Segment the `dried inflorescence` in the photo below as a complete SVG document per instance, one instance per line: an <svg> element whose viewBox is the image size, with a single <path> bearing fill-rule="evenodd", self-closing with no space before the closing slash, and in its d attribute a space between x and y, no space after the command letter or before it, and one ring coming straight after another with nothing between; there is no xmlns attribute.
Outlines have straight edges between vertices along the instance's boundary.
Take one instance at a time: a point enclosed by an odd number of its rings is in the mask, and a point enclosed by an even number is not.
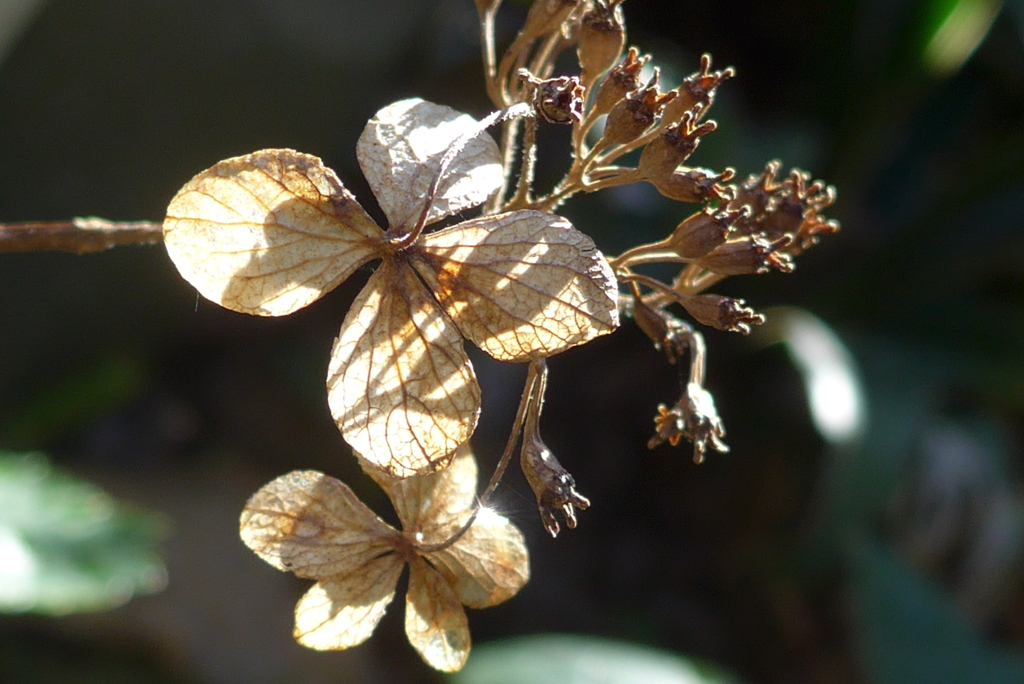
<svg viewBox="0 0 1024 684"><path fill-rule="evenodd" d="M627 44L623 0L535 0L517 37L499 54L494 28L501 0L477 0L487 93L498 110L481 121L424 100L403 100L384 108L368 123L356 146L360 165L389 223L379 228L330 169L317 158L289 150L265 150L222 162L193 178L172 200L164 226L166 247L181 272L205 297L234 310L259 315L286 315L316 300L366 263L380 262L345 318L332 352L326 388L332 415L368 473L387 491L399 512L404 530L394 531L364 507L346 486L322 474L302 471L275 480L252 497L242 516L242 535L247 544L274 566L319 581L297 608L296 638L313 648L347 648L367 638L392 596L403 564L411 566L406 625L410 640L427 662L441 670L458 670L469 652L469 635L462 606L489 606L512 596L529 576L519 531L485 507L517 447L524 477L535 494L542 525L554 537L560 530L558 514L571 529L590 502L541 438L539 424L547 380L546 358L616 329L621 315L632 318L679 371L680 399L659 405L650 447L689 441L698 464L709 451L726 452L725 428L705 383L706 344L694 323L745 335L766 319L741 300L708 291L727 276L793 271L794 258L839 226L821 213L835 201L835 189L797 169L781 176L781 162L769 162L761 173L735 183L736 170L687 166L703 139L718 128L709 116L718 88L735 75L732 68L713 70L709 55L675 88L663 84L658 68L641 77L652 57ZM554 212L573 195L638 182L649 183L669 199L691 205L670 235L606 260L590 238ZM530 363L518 413L494 474L480 496L476 496L476 464L466 445L479 418L480 390L462 343L465 337L498 360ZM537 189L534 178L539 125L571 126L571 164L554 188ZM657 280L638 269L652 262L676 267L670 281ZM575 48L579 73L555 73L560 54ZM431 226L482 204L481 215L435 230ZM496 122L504 125L499 148L484 130Z"/></svg>
<svg viewBox="0 0 1024 684"><path fill-rule="evenodd" d="M365 263L378 258L382 262L354 302L333 348L327 384L329 405L343 435L359 455L398 478L445 468L457 447L471 436L479 414L480 392L461 338L466 337L499 360L520 362L551 355L616 328L615 281L608 264L590 239L557 215L528 209L478 218L430 233L422 230L432 223L484 201L501 183L500 160L495 144L486 136L470 137L442 174L435 173L444 155L460 137L476 131L477 122L448 108L419 100L404 100L381 110L366 126L357 148L360 164L390 224L382 231L331 171L316 158L289 150L266 150L222 162L196 176L172 199L165 224L165 243L174 262L203 295L233 310L262 315L288 314L325 294Z"/></svg>
<svg viewBox="0 0 1024 684"><path fill-rule="evenodd" d="M367 470L388 494L403 526L398 532L368 509L344 483L316 471L296 471L270 482L251 497L241 515L241 537L248 546L271 565L317 582L296 605L295 638L304 645L318 650L343 649L362 643L370 636L393 598L402 568L409 566L405 627L410 642L428 664L442 671L460 670L470 651L470 635L463 605L479 609L499 604L514 596L529 578L528 555L521 532L507 519L486 509L478 512L472 525L465 528L476 497L477 467L473 454L463 445L447 469L437 474L399 480L387 477L372 467Z"/></svg>

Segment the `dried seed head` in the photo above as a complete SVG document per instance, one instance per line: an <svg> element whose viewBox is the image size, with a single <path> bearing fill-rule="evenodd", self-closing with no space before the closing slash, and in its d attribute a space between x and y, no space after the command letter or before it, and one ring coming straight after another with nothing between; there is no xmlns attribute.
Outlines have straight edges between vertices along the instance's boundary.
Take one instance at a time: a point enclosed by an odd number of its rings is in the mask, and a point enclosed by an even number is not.
<svg viewBox="0 0 1024 684"><path fill-rule="evenodd" d="M656 348L664 351L670 364L675 364L687 350L686 334L692 330L688 325L667 312L649 306L638 296L633 299L633 317L638 326L651 340Z"/></svg>
<svg viewBox="0 0 1024 684"><path fill-rule="evenodd" d="M558 30L562 23L579 4L581 0L535 0L530 9L517 41L530 41L550 34Z"/></svg>
<svg viewBox="0 0 1024 684"><path fill-rule="evenodd" d="M664 197L678 201L693 203L703 203L710 200L727 202L734 197L734 188L722 184L732 179L735 173L734 169L728 168L718 175L711 170L699 168L678 169L669 176L660 176L648 179Z"/></svg>
<svg viewBox="0 0 1024 684"><path fill-rule="evenodd" d="M762 325L766 318L752 309L744 306L744 300L731 298L715 294L703 294L681 297L680 301L693 318L701 323L723 331L738 332L744 335L750 334L752 325Z"/></svg>
<svg viewBox="0 0 1024 684"><path fill-rule="evenodd" d="M659 87L660 72L655 68L654 76L644 88L627 93L625 97L612 107L608 115L603 138L610 144L623 144L633 141L658 120L664 107L676 97L675 92L661 93Z"/></svg>
<svg viewBox="0 0 1024 684"><path fill-rule="evenodd" d="M835 188L820 181L811 182L809 174L798 169L792 169L786 180L778 181L781 162L776 160L768 163L760 175L751 175L744 183L734 186L736 195L728 204L732 207L743 205L752 207L751 219L735 227L739 232L747 234L762 234L772 239L787 235L793 241L784 249L787 253L795 255L815 244L821 235L836 232L839 227L838 223L822 216L820 212L834 203L836 196Z"/></svg>
<svg viewBox="0 0 1024 684"><path fill-rule="evenodd" d="M678 123L669 124L660 135L645 146L641 155L637 169L646 180L669 178L675 171L696 149L702 136L716 130L717 124L713 121L708 121L698 125L694 125L697 115L697 111L688 111Z"/></svg>
<svg viewBox="0 0 1024 684"><path fill-rule="evenodd" d="M549 123L566 124L582 121L585 96L585 92L578 77L562 77L547 79L536 79L527 69L519 69L518 76L528 90L528 96L537 115Z"/></svg>
<svg viewBox="0 0 1024 684"><path fill-rule="evenodd" d="M735 70L731 67L715 72L710 72L711 56L705 53L701 58L701 64L699 70L685 79L675 91L679 95L664 114L670 120L675 121L682 117L685 112L699 108L699 118L705 115L713 103L717 88L722 83L735 75Z"/></svg>
<svg viewBox="0 0 1024 684"><path fill-rule="evenodd" d="M595 0L593 7L583 15L580 30L577 50L583 84L588 87L618 60L624 48L626 35L623 15L620 5L623 0Z"/></svg>
<svg viewBox="0 0 1024 684"><path fill-rule="evenodd" d="M648 447L652 449L666 441L675 447L683 437L692 442L694 447L693 458L694 463L701 463L709 446L719 453L726 453L730 448L721 440L725 435L724 425L718 415L712 395L697 383L688 383L684 394L676 404L670 408L663 404L658 405L659 415L655 417L656 435L649 440Z"/></svg>
<svg viewBox="0 0 1024 684"><path fill-rule="evenodd" d="M695 259L703 257L725 243L732 227L735 222L749 214L749 208L745 207L739 210L724 210L716 211L709 208L695 213L678 224L670 239L671 248L682 257Z"/></svg>
<svg viewBox="0 0 1024 684"><path fill-rule="evenodd" d="M783 251L793 240L788 236L782 236L772 241L760 235L750 235L724 243L706 255L694 261L702 267L721 275L733 275L763 273L773 268L785 273L791 272L794 267L791 256Z"/></svg>
<svg viewBox="0 0 1024 684"><path fill-rule="evenodd" d="M615 66L598 85L593 108L594 114L601 114L608 113L616 103L620 101L629 93L640 89L642 84L639 78L640 72L650 59L650 55L640 56L637 48L631 47L622 62Z"/></svg>
<svg viewBox="0 0 1024 684"><path fill-rule="evenodd" d="M587 509L591 502L576 491L574 479L561 465L537 434L526 434L524 438L521 454L521 467L536 497L542 522L549 534L554 538L559 533L560 527L554 512L560 509L565 519L567 527L573 530L576 526L575 508Z"/></svg>

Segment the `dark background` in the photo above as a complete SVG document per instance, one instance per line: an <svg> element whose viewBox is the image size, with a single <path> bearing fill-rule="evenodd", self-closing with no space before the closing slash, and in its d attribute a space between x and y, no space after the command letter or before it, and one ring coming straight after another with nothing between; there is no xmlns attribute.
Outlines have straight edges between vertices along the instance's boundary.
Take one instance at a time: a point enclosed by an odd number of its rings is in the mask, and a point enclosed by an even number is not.
<svg viewBox="0 0 1024 684"><path fill-rule="evenodd" d="M634 641L715 663L752 682L854 682L1024 681L1020 471L1024 386L1024 19L1019 3L1007 3L972 57L937 71L924 48L950 2L738 2L631 0L624 5L631 43L652 54L670 87L695 68L702 51L737 69L711 113L721 128L706 140L693 161L746 176L776 157L837 185L842 232L799 258L796 273L731 279L719 289L761 309L782 305L805 308L837 333L852 353L867 398L868 422L859 440L831 443L814 430L801 377L783 346L709 330L709 378L733 451L694 467L686 447L646 450L656 406L678 396L675 372L629 321L614 335L554 358L543 435L593 503L575 530L547 539L522 476L513 469L498 492L498 505L524 529L532 556L532 580L514 601L469 615L475 642L555 631ZM397 603L367 644L345 653L313 654L291 640L292 605L308 584L277 572L250 553L237 538L237 517L247 497L267 480L295 468L318 468L350 482L373 508L386 509L384 497L359 473L327 412L323 383L331 342L366 271L300 313L268 321L229 312L201 299L177 274L160 245L81 256L45 253L0 255L0 449L46 451L54 461L119 498L166 514L174 531L164 545L170 580L167 589L108 612L64 617L0 616L0 680L19 682L343 682L436 681L405 642ZM173 193L192 175L221 159L266 147L291 147L322 157L364 203L373 203L355 161L354 144L365 121L385 104L414 95L483 116L486 112L474 8L469 0L362 2L338 0L50 0L0 47L0 221L55 220L76 216L160 220ZM639 187L571 201L563 211L608 253L666 234L690 210ZM517 400L522 371L471 351L484 392L484 414L474 442L484 470L495 460ZM542 155L541 177L553 178L568 155L558 147ZM501 37L510 38L525 10L511 2L501 15Z"/></svg>

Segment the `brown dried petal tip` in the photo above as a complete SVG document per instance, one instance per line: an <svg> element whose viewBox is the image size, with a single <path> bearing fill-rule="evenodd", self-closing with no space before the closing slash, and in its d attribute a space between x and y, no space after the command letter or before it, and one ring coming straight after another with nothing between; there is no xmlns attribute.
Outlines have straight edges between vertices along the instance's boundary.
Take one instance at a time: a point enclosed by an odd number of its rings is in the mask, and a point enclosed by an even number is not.
<svg viewBox="0 0 1024 684"><path fill-rule="evenodd" d="M716 174L711 170L699 168L677 170L670 175L657 177L648 179L664 197L678 201L692 203L701 203L711 200L728 202L734 198L735 190L732 186L722 185L734 177L735 171L730 168L725 169L721 174Z"/></svg>
<svg viewBox="0 0 1024 684"><path fill-rule="evenodd" d="M624 98L626 94L640 89L642 84L639 78L640 72L650 59L650 55L640 56L637 48L631 47L623 60L608 73L598 86L593 109L595 114L601 114L609 112L615 104Z"/></svg>
<svg viewBox="0 0 1024 684"><path fill-rule="evenodd" d="M791 256L781 251L793 241L789 236L783 236L771 241L761 235L754 235L727 242L695 261L707 270L726 276L733 275L764 273L773 268L785 273L791 272L794 267Z"/></svg>
<svg viewBox="0 0 1024 684"><path fill-rule="evenodd" d="M700 104L700 116L704 115L713 103L717 87L722 83L735 75L735 70L731 67L719 71L711 72L711 56L705 53L701 58L701 64L699 70L686 78L678 88L679 96L678 100L673 106L673 111L681 113L690 110L696 105Z"/></svg>
<svg viewBox="0 0 1024 684"><path fill-rule="evenodd" d="M624 48L626 35L623 15L620 5L623 0L595 0L594 6L583 15L578 42L577 53L582 72L582 82L589 87L598 76L610 68L619 58Z"/></svg>
<svg viewBox="0 0 1024 684"><path fill-rule="evenodd" d="M739 210L726 210L717 211L706 209L695 213L678 224L670 240L671 248L682 257L694 259L706 256L726 242L733 224L749 215L749 208L744 207Z"/></svg>
<svg viewBox="0 0 1024 684"><path fill-rule="evenodd" d="M658 120L665 106L676 97L676 92L661 93L659 86L660 73L656 68L652 79L641 89L627 93L625 97L612 107L609 113L604 132L604 140L612 144L623 144L633 141Z"/></svg>
<svg viewBox="0 0 1024 684"><path fill-rule="evenodd" d="M731 298L715 294L693 295L681 300L682 304L694 319L701 323L723 331L736 332L746 335L750 333L752 325L762 325L766 318L752 309L744 306L744 300Z"/></svg>
<svg viewBox="0 0 1024 684"><path fill-rule="evenodd" d="M697 383L689 383L685 393L673 407L669 408L661 403L658 408L659 414L654 420L658 433L648 441L648 447L652 449L666 441L675 447L683 437L690 441L694 447L693 457L694 463L701 463L709 446L719 453L728 453L729 447L721 440L725 435L724 426L717 413L712 395Z"/></svg>
<svg viewBox="0 0 1024 684"><path fill-rule="evenodd" d="M657 310L649 306L640 298L634 298L633 303L633 317L639 328L651 339L656 349L663 350L670 364L675 364L688 349L687 334L692 332L692 328L671 314L661 310Z"/></svg>
<svg viewBox="0 0 1024 684"><path fill-rule="evenodd" d="M718 126L713 120L694 126L696 112L688 111L678 123L668 125L660 135L645 146L638 164L638 170L645 179L653 181L657 179L670 177L675 171L697 148L701 137L715 130Z"/></svg>
<svg viewBox="0 0 1024 684"><path fill-rule="evenodd" d="M526 435L524 439L521 457L521 467L537 499L540 515L545 528L553 538L559 533L560 527L555 515L556 510L561 509L568 528L573 529L577 526L575 507L584 510L590 506L590 502L576 491L574 479L562 466L538 436Z"/></svg>

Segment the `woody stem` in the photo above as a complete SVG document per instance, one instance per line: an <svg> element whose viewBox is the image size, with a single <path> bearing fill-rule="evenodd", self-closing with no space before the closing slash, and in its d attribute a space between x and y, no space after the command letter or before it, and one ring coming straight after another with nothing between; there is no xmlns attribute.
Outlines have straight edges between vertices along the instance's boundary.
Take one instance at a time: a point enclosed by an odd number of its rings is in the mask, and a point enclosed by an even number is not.
<svg viewBox="0 0 1024 684"><path fill-rule="evenodd" d="M95 217L76 217L69 221L8 223L0 223L0 252L58 251L82 254L102 251L119 245L142 245L155 244L162 241L162 223L145 221L112 221Z"/></svg>
<svg viewBox="0 0 1024 684"><path fill-rule="evenodd" d="M522 430L527 410L537 393L538 384L546 374L546 366L543 361L534 361L530 365L515 420L504 451L485 489L479 497L471 515L461 528L444 541L439 543L426 545L416 545L416 549L422 553L437 552L448 548L457 542L473 525L480 511L487 506L490 497L500 481L509 463Z"/></svg>

